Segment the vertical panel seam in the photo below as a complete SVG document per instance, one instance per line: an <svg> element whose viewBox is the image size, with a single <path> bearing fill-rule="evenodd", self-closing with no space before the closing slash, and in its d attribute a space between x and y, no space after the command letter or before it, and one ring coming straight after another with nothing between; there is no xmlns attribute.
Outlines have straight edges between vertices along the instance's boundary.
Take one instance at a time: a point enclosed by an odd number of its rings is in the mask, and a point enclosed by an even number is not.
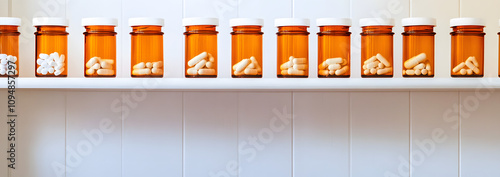
<svg viewBox="0 0 500 177"><path fill-rule="evenodd" d="M182 106L182 144L181 157L182 155L181 161L182 165L181 170L181 176L184 177L185 175L185 102L184 98L185 96L185 92L181 92Z"/></svg>
<svg viewBox="0 0 500 177"><path fill-rule="evenodd" d="M291 144L291 168L292 166L291 172L291 176L294 177L295 164L294 151L295 147L294 146L295 139L294 124L295 119L294 100L294 91L292 91L291 94L291 111L292 115L291 128L292 139Z"/></svg>
<svg viewBox="0 0 500 177"><path fill-rule="evenodd" d="M64 98L64 103L65 109L64 116L65 114L64 122L65 120L64 135L65 138L64 143L64 169L65 167L64 176L66 177L67 175L67 161L66 163L67 155L67 147L66 149L67 143L67 105L68 91L65 91Z"/></svg>
<svg viewBox="0 0 500 177"><path fill-rule="evenodd" d="M458 177L461 177L461 155L462 133L462 98L462 93L460 92L458 92L459 103L458 104L459 108L458 125L459 123L458 130L458 150Z"/></svg>
<svg viewBox="0 0 500 177"><path fill-rule="evenodd" d="M349 177L352 177L352 97L351 92L348 92L349 100L348 123L348 136L349 136L348 140L349 152L348 167L349 173ZM352 3L352 0L351 1Z"/></svg>
<svg viewBox="0 0 500 177"><path fill-rule="evenodd" d="M412 177L413 168L412 163L412 137L413 139L412 133L413 131L412 126L413 128L412 123L413 119L412 118L412 93L410 90L409 95L409 177Z"/></svg>
<svg viewBox="0 0 500 177"><path fill-rule="evenodd" d="M239 121L240 117L239 115L240 111L240 107L239 103L241 94L241 92L235 92L237 93L236 102L236 106L237 110L236 115L236 160L238 165L238 169L242 168L241 167L240 160L239 145L240 140L239 139L240 134L239 129ZM240 173L236 173L238 174L235 176L239 177Z"/></svg>

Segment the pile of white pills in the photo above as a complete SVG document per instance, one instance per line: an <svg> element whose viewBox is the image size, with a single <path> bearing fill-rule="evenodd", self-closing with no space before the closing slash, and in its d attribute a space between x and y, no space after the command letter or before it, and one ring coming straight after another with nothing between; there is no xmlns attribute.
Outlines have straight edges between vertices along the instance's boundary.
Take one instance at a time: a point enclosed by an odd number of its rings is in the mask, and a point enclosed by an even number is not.
<svg viewBox="0 0 500 177"><path fill-rule="evenodd" d="M100 76L113 76L115 73L114 68L113 70L114 60L110 59L102 59L99 57L92 57L86 64L86 69L87 67L86 74L87 75L92 75L96 74Z"/></svg>
<svg viewBox="0 0 500 177"><path fill-rule="evenodd" d="M418 54L420 55L415 56L404 62L404 68L405 68L402 73L403 75L410 76L420 76L420 75L424 76L428 75L432 75L432 70L431 65L428 60L427 62L426 54L424 53Z"/></svg>
<svg viewBox="0 0 500 177"><path fill-rule="evenodd" d="M288 61L284 63L280 66L281 71L281 75L286 76L286 75L295 76L305 76L306 74L305 72L308 68L307 58L296 58L292 56L290 56Z"/></svg>
<svg viewBox="0 0 500 177"><path fill-rule="evenodd" d="M332 76L337 75L335 76L340 76L344 74L348 71L349 68L347 60L346 60L342 58L331 58L329 59L328 59L323 62L318 66L319 70L318 74L321 76Z"/></svg>
<svg viewBox="0 0 500 177"><path fill-rule="evenodd" d="M257 75L262 72L262 69L255 57L253 56L248 59L244 59L239 62L232 67L233 71L233 74L236 76L249 75Z"/></svg>
<svg viewBox="0 0 500 177"><path fill-rule="evenodd" d="M479 64L475 57L474 56L470 56L465 62L462 62L453 68L453 73L463 75L467 75L480 74ZM468 68L465 68L466 67Z"/></svg>
<svg viewBox="0 0 500 177"><path fill-rule="evenodd" d="M194 57L190 60L188 62L188 66L191 67L187 69L187 75L193 76L200 75L216 75L215 66L215 60L213 56L209 53L205 52L202 52L202 53Z"/></svg>
<svg viewBox="0 0 500 177"><path fill-rule="evenodd" d="M10 55L4 54L0 54L0 75L7 75L12 74L12 70L16 76L18 72L17 72L16 68L17 70L17 64L14 63L17 61L17 57ZM9 62L10 60L10 64ZM12 67L9 67L10 66Z"/></svg>
<svg viewBox="0 0 500 177"><path fill-rule="evenodd" d="M157 75L161 75L163 72L163 62L161 61L157 61L159 62L145 62L147 63L141 62L133 66L133 68L132 75L137 76Z"/></svg>
<svg viewBox="0 0 500 177"><path fill-rule="evenodd" d="M49 54L41 53L40 52L39 57L36 61L36 62L38 66L36 70L37 74L48 75L52 75L59 76L65 70L64 65L65 67L65 55L63 54L59 55L58 51L53 53Z"/></svg>
<svg viewBox="0 0 500 177"><path fill-rule="evenodd" d="M390 62L384 57L380 54L375 55L377 56L373 56L364 62L363 68L364 72L363 71L364 75L384 75L388 73L392 72L392 68Z"/></svg>

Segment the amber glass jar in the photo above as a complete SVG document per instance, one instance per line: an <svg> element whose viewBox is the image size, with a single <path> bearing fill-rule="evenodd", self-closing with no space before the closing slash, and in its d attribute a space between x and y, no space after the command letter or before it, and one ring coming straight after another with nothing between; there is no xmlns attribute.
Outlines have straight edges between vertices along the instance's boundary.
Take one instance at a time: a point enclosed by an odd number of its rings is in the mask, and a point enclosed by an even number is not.
<svg viewBox="0 0 500 177"><path fill-rule="evenodd" d="M84 32L85 38L85 62L84 60L85 76L88 77L116 77L116 35L115 28L118 24L117 19L111 18L82 18L82 24L85 28L87 32Z"/></svg>
<svg viewBox="0 0 500 177"><path fill-rule="evenodd" d="M483 77L484 73L484 37L485 35L484 30L485 24L482 19L472 18L456 18L450 20L450 25L454 31L450 33L451 35L451 77Z"/></svg>
<svg viewBox="0 0 500 177"><path fill-rule="evenodd" d="M218 33L216 29L219 23L217 18L185 18L182 25L186 27L185 38L185 71L186 69L185 78L195 78L200 77L217 78L217 35Z"/></svg>
<svg viewBox="0 0 500 177"><path fill-rule="evenodd" d="M38 77L67 77L67 66L68 36L69 33L65 31L69 23L67 19L61 18L44 17L42 18L33 18L33 26L36 27L35 37L36 45L35 60L36 64L35 69L35 75Z"/></svg>
<svg viewBox="0 0 500 177"><path fill-rule="evenodd" d="M362 27L361 40L361 61L362 65L361 76L364 77L393 77L393 38L394 34L392 31L394 24L394 19L370 18L360 19L360 26Z"/></svg>
<svg viewBox="0 0 500 177"><path fill-rule="evenodd" d="M275 20L275 24L278 28L277 38L277 77L282 78L288 77L293 78L307 78L309 71L309 57L308 53L309 47L309 34L308 29L310 25L310 21L308 19L290 18L281 18Z"/></svg>
<svg viewBox="0 0 500 177"><path fill-rule="evenodd" d="M436 25L436 20L432 18L414 17L416 18L406 18L402 20L402 24L404 28L403 37L403 56L402 60L403 64L403 68L402 73L403 77L432 77L434 76L435 36L434 28Z"/></svg>
<svg viewBox="0 0 500 177"><path fill-rule="evenodd" d="M129 24L132 28L131 37L131 77L163 77L163 61L164 57L163 48L163 36L162 27L164 24L164 20L160 18L129 18Z"/></svg>
<svg viewBox="0 0 500 177"><path fill-rule="evenodd" d="M19 54L19 37L20 33L17 28L21 25L21 19L17 18L7 17L0 17L0 77L14 76L15 77L19 76L19 62L18 58Z"/></svg>
<svg viewBox="0 0 500 177"><path fill-rule="evenodd" d="M230 25L233 29L232 36L232 70L231 68L233 78L262 78L263 44L263 35L262 28L264 23L262 19L244 18L238 18L230 20Z"/></svg>
<svg viewBox="0 0 500 177"><path fill-rule="evenodd" d="M320 29L320 32L318 32L318 78L335 77L350 77L350 40L351 32L349 32L350 27L352 23L350 19L346 18L321 18L317 20L317 25Z"/></svg>

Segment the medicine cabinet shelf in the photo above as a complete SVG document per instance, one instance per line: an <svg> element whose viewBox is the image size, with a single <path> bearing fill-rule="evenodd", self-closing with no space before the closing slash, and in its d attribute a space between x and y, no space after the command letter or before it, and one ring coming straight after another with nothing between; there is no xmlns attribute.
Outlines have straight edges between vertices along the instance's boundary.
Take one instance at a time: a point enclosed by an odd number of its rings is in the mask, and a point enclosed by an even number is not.
<svg viewBox="0 0 500 177"><path fill-rule="evenodd" d="M462 90L487 89L491 88L496 89L500 89L500 78L397 78L342 78L330 79L318 78L298 79L276 78L246 79L220 78L209 79L203 78L17 78L17 88L24 89L74 89L117 90L143 89L160 90L450 90L457 89ZM7 88L7 78L0 78L0 88Z"/></svg>

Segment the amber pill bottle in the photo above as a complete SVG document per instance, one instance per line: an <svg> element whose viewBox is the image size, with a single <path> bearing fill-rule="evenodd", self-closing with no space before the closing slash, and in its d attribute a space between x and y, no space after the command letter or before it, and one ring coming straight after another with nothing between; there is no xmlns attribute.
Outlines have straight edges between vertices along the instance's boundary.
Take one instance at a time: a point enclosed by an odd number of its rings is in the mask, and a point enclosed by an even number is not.
<svg viewBox="0 0 500 177"><path fill-rule="evenodd" d="M350 77L350 57L351 33L349 30L352 24L351 19L345 18L321 18L317 20L317 26L321 29L318 33L318 78L324 78L331 77L333 78L338 77L342 77L346 78Z"/></svg>
<svg viewBox="0 0 500 177"><path fill-rule="evenodd" d="M67 65L68 57L67 59L68 43L68 37L69 33L65 31L69 24L68 20L63 18L45 17L40 18L33 18L33 26L36 27L35 38L36 49L35 56L35 73L36 77L67 77Z"/></svg>
<svg viewBox="0 0 500 177"><path fill-rule="evenodd" d="M275 26L278 27L277 40L277 77L282 78L307 78L309 73L309 34L308 29L310 25L309 19L291 18L280 18L275 20Z"/></svg>
<svg viewBox="0 0 500 177"><path fill-rule="evenodd" d="M115 28L118 24L118 20L114 18L83 18L82 21L82 26L84 26L86 30L84 33L85 39L85 50L84 61L85 77L116 77L116 35Z"/></svg>
<svg viewBox="0 0 500 177"><path fill-rule="evenodd" d="M21 24L21 18L4 17L0 17L0 77L15 76L15 77L19 76L19 37L20 33L18 29Z"/></svg>
<svg viewBox="0 0 500 177"><path fill-rule="evenodd" d="M402 72L403 77L433 77L435 72L434 73L435 53L435 35L434 28L436 25L436 20L433 18L416 17L412 18L406 18L402 20L402 24L404 28L404 32L402 33L403 39L403 56L402 61L403 65Z"/></svg>
<svg viewBox="0 0 500 177"><path fill-rule="evenodd" d="M208 78L217 78L217 38L218 32L215 28L218 26L219 22L217 18L184 18L182 22L186 29L185 34L185 78L197 78L201 77Z"/></svg>
<svg viewBox="0 0 500 177"><path fill-rule="evenodd" d="M162 27L164 24L164 20L160 18L131 18L128 25L132 27L131 38L131 77L163 77L163 62L164 58L163 41L163 36Z"/></svg>
<svg viewBox="0 0 500 177"><path fill-rule="evenodd" d="M361 73L361 77L393 77L393 38L394 34L392 30L394 23L394 19L372 18L366 18L360 20L360 26L362 27L361 40L361 66L362 64Z"/></svg>
<svg viewBox="0 0 500 177"><path fill-rule="evenodd" d="M251 18L238 18L230 20L230 25L234 31L231 32L232 64L231 70L233 78L261 78L263 73L262 69L263 63L263 35L262 28L265 22L261 19Z"/></svg>
<svg viewBox="0 0 500 177"><path fill-rule="evenodd" d="M484 73L484 37L485 35L484 30L485 24L482 19L474 18L455 18L450 20L450 25L453 30L450 34L451 34L451 77L483 77Z"/></svg>

